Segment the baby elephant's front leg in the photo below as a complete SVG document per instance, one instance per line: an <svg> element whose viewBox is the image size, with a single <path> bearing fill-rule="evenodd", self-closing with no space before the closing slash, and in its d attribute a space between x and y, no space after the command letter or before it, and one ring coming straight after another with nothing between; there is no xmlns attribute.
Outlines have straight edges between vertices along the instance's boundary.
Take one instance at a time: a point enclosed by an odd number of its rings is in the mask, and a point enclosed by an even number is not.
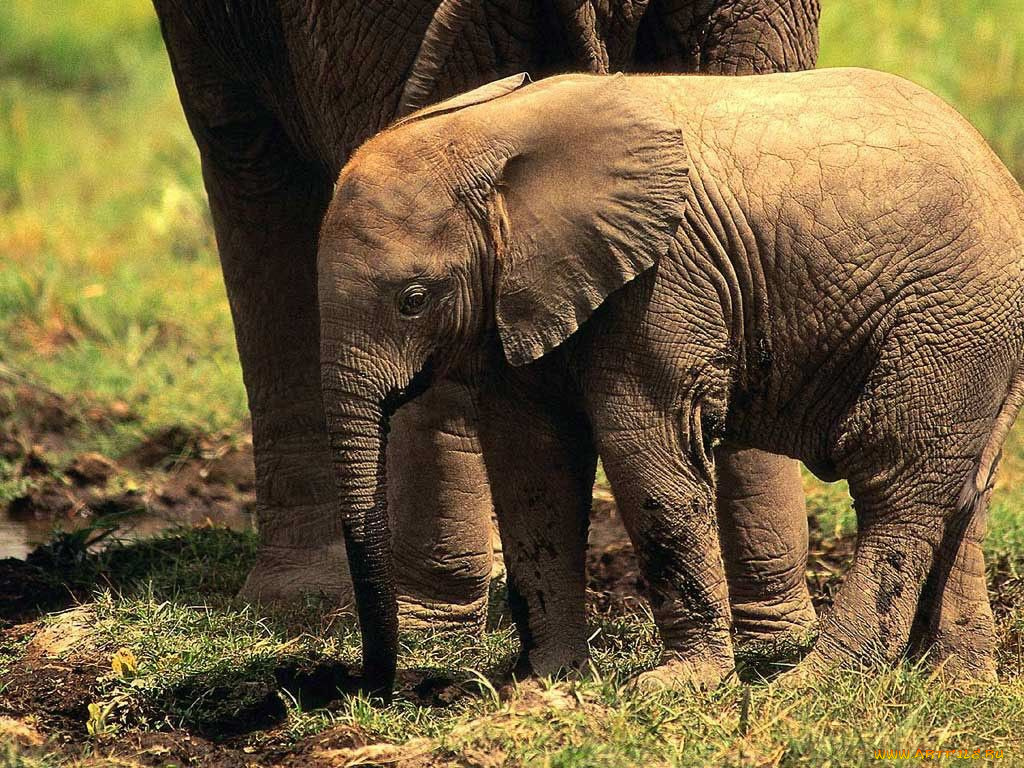
<svg viewBox="0 0 1024 768"><path fill-rule="evenodd" d="M690 458L690 448L681 446L676 425L667 423L638 430L620 428L599 437L599 450L621 514L634 545L647 587L648 599L666 650L660 666L638 678L637 685L642 688L713 687L733 671L734 663L730 631L728 590L719 544L713 481L705 477Z"/></svg>
<svg viewBox="0 0 1024 768"><path fill-rule="evenodd" d="M556 675L582 671L589 659L585 607L585 552L596 457L587 428L579 418L557 404L540 404L487 391L481 401L480 436L499 525L506 567L509 604L522 643L516 675Z"/></svg>

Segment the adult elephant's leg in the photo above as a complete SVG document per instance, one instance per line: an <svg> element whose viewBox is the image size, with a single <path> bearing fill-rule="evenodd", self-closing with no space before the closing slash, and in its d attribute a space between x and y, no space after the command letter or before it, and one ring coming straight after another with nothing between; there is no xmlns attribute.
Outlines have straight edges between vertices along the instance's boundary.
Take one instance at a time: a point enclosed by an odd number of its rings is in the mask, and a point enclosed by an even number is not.
<svg viewBox="0 0 1024 768"><path fill-rule="evenodd" d="M468 390L456 382L442 381L398 412L392 420L388 459L389 497L395 562L403 626L427 629L482 629L486 617L488 590L493 557L491 538L491 499L477 433L475 406Z"/></svg>
<svg viewBox="0 0 1024 768"><path fill-rule="evenodd" d="M334 602L347 602L351 595L327 442L319 380L319 339L315 261L317 231L331 185L287 154L280 134L266 144L267 152L255 166L250 153L247 177L228 169L215 154L226 146L204 152L204 170L252 419L257 501L256 512L260 543L257 560L241 591L245 598L263 601L292 601L306 593L322 595ZM235 126L235 135L273 133L271 126Z"/></svg>
<svg viewBox="0 0 1024 768"><path fill-rule="evenodd" d="M739 642L750 640L771 641L786 635L798 635L813 627L816 619L805 577L808 549L808 530L804 496L798 463L793 460L755 450L723 445L715 451L718 480L717 504L722 547L728 580L734 632Z"/></svg>
<svg viewBox="0 0 1024 768"><path fill-rule="evenodd" d="M634 55L640 68L653 71L698 71L702 73L740 75L802 70L814 68L818 56L820 4L817 0L651 0L638 32L638 42Z"/></svg>
<svg viewBox="0 0 1024 768"><path fill-rule="evenodd" d="M223 72L225 58L177 2L155 3L185 113L199 148L252 419L260 545L256 562L241 592L246 598L289 601L308 591L341 602L351 595L335 496L320 388L316 259L317 231L333 185L322 171L303 162L275 118L263 108L257 94L232 72Z"/></svg>
<svg viewBox="0 0 1024 768"><path fill-rule="evenodd" d="M816 64L819 44L818 27L820 8L819 0L733 0L718 3L701 26L697 41L701 70L708 73L736 75L812 69Z"/></svg>

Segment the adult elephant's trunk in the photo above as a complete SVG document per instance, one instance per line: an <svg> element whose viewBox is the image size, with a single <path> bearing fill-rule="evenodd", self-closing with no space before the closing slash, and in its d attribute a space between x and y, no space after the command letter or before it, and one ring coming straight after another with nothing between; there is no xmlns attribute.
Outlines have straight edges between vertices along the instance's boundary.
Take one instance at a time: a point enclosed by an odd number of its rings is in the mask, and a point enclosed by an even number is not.
<svg viewBox="0 0 1024 768"><path fill-rule="evenodd" d="M324 384L325 409L336 480L343 518L344 534L362 636L362 645L364 684L368 691L389 700L394 681L398 648L397 595L392 557L387 505L386 440L389 415L382 406L380 399L339 391L339 377L328 373L325 367Z"/></svg>

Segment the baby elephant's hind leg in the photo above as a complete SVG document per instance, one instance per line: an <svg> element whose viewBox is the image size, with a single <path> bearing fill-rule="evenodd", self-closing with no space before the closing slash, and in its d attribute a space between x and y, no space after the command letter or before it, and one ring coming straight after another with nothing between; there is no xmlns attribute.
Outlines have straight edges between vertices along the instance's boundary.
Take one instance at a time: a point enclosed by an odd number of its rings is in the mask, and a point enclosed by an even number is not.
<svg viewBox="0 0 1024 768"><path fill-rule="evenodd" d="M836 453L837 465L848 478L858 517L858 537L855 559L831 610L824 618L816 650L804 660L804 673L853 659L863 663L894 663L906 650L927 577L936 563L949 569L949 558L955 557L953 576L934 597L943 607L956 601L951 591L961 587L975 593L979 585L968 573L979 566L960 521L965 519L959 508L959 496L986 442L996 407L991 401L991 383L966 373L978 367L948 351L943 358L947 370L962 371L957 383L897 375L903 368L890 357L879 367L888 374L875 374L864 390L872 395L863 397L845 423ZM934 360L920 361L920 371L941 370Z"/></svg>

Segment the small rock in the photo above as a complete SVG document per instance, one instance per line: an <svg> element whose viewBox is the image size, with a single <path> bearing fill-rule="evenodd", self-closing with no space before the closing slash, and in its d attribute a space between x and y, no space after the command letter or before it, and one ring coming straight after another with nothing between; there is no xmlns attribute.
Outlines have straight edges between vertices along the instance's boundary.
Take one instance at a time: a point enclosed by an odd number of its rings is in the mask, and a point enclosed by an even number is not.
<svg viewBox="0 0 1024 768"><path fill-rule="evenodd" d="M16 744L22 747L38 747L44 743L44 738L38 731L22 721L7 717L0 717L0 742Z"/></svg>
<svg viewBox="0 0 1024 768"><path fill-rule="evenodd" d="M110 416L115 420L119 422L125 422L137 420L138 416L132 410L128 404L119 400L110 404L109 409Z"/></svg>
<svg viewBox="0 0 1024 768"><path fill-rule="evenodd" d="M250 451L233 450L209 462L205 470L208 482L231 485L243 492L250 490L254 487L254 470L253 457Z"/></svg>
<svg viewBox="0 0 1024 768"><path fill-rule="evenodd" d="M193 455L199 452L198 438L195 434L180 426L172 426L152 436L123 458L126 463L141 468L152 468L170 465L175 462Z"/></svg>
<svg viewBox="0 0 1024 768"><path fill-rule="evenodd" d="M10 435L0 434L0 458L10 461L14 461L24 454L24 448L20 442Z"/></svg>
<svg viewBox="0 0 1024 768"><path fill-rule="evenodd" d="M77 456L66 471L66 475L78 486L100 485L105 483L118 472L118 467L112 460L98 453L88 452Z"/></svg>

